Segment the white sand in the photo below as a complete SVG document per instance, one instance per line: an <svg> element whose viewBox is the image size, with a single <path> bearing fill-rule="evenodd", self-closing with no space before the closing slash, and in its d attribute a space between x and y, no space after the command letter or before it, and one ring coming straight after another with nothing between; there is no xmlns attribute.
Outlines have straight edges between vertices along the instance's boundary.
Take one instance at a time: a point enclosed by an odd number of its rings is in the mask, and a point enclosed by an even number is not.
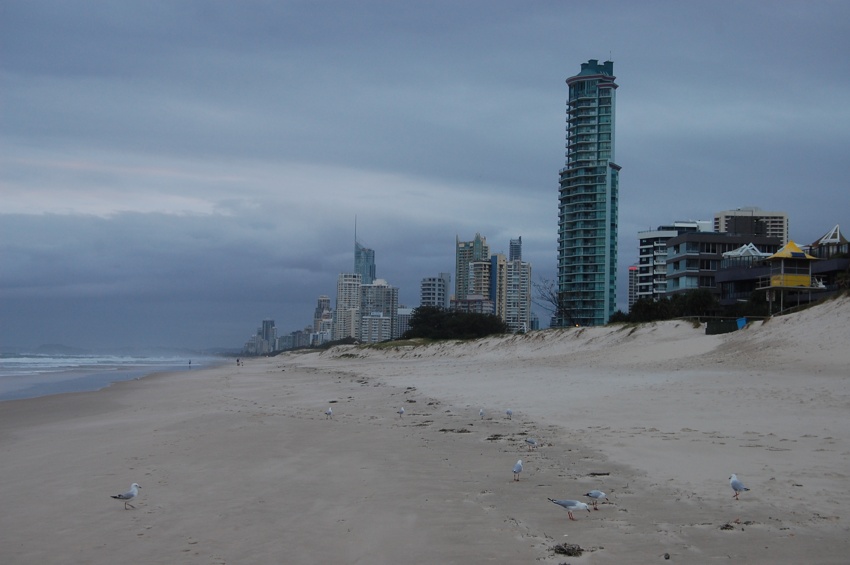
<svg viewBox="0 0 850 565"><path fill-rule="evenodd" d="M159 376L113 386L103 391L0 403L0 563L574 563L649 563L654 561L688 563L845 563L850 549L850 479L850 299L844 299L718 337L678 321L637 327L570 329L457 344L386 349L338 348L326 353L293 354L204 371ZM609 493L598 512L577 512L575 522L546 498L579 498L594 487ZM143 485L133 511L111 497L134 482ZM581 558L552 554L552 546L574 542L587 550ZM727 478L734 472L751 489L735 501ZM520 482L513 482L511 468L519 457L525 462ZM542 446L530 452L524 438L536 437Z"/></svg>

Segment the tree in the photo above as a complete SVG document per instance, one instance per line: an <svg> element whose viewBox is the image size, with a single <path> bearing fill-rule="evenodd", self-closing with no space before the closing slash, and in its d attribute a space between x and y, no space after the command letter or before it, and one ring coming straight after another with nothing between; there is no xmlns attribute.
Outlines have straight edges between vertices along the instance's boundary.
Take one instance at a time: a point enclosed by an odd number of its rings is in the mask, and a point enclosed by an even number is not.
<svg viewBox="0 0 850 565"><path fill-rule="evenodd" d="M566 293L560 291L555 281L541 277L538 281L531 283L537 297L531 301L551 314L556 321L556 325L565 326L573 326L574 322L571 309L568 302Z"/></svg>

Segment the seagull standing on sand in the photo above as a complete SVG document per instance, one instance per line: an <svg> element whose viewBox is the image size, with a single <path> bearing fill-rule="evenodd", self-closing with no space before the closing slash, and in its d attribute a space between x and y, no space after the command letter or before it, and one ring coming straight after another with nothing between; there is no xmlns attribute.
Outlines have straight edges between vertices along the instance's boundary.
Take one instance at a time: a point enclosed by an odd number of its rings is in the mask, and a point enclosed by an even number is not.
<svg viewBox="0 0 850 565"><path fill-rule="evenodd" d="M734 492L735 492L734 497L737 501L740 493L745 491L749 491L750 489L744 486L742 482L738 480L737 475L733 473L730 477L730 485Z"/></svg>
<svg viewBox="0 0 850 565"><path fill-rule="evenodd" d="M116 495L111 495L112 498L124 501L125 509L126 511L128 505L133 508L136 507L128 502L138 495L138 489L142 487L137 483L133 483L128 491L124 493Z"/></svg>
<svg viewBox="0 0 850 565"><path fill-rule="evenodd" d="M484 417L484 411L482 407L479 411L479 415L482 420Z"/></svg>
<svg viewBox="0 0 850 565"><path fill-rule="evenodd" d="M508 409L506 412L508 419L512 419L513 412L512 409Z"/></svg>
<svg viewBox="0 0 850 565"><path fill-rule="evenodd" d="M522 461L520 458L515 464L513 468L514 481L519 481L519 476L523 469Z"/></svg>
<svg viewBox="0 0 850 565"><path fill-rule="evenodd" d="M528 444L529 450L531 450L537 447L538 447L538 443L536 439L532 438L526 438L524 443Z"/></svg>
<svg viewBox="0 0 850 565"><path fill-rule="evenodd" d="M332 419L333 415L332 407L327 407L329 408L325 411L326 417L326 419Z"/></svg>
<svg viewBox="0 0 850 565"><path fill-rule="evenodd" d="M576 519L573 515L572 511L582 509L586 510L590 513L590 509L587 504L576 500L558 500L547 498L552 502L567 509L568 513L569 519L575 521Z"/></svg>
<svg viewBox="0 0 850 565"><path fill-rule="evenodd" d="M399 414L400 418L402 418L405 411L404 407L400 407L398 411L396 412Z"/></svg>
<svg viewBox="0 0 850 565"><path fill-rule="evenodd" d="M584 495L592 499L592 505L594 510L598 510L598 501L602 499L609 501L605 493L599 490L592 490Z"/></svg>

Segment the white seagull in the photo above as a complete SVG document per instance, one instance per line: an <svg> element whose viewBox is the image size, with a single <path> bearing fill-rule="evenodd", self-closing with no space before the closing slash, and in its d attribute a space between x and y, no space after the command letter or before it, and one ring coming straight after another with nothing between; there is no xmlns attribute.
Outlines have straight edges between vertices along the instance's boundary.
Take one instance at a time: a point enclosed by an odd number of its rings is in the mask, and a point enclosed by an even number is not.
<svg viewBox="0 0 850 565"><path fill-rule="evenodd" d="M512 419L513 412L512 409L508 409L506 412L508 419Z"/></svg>
<svg viewBox="0 0 850 565"><path fill-rule="evenodd" d="M605 493L599 490L591 490L584 495L592 499L592 505L594 510L599 510L597 505L599 500L603 499L609 501Z"/></svg>
<svg viewBox="0 0 850 565"><path fill-rule="evenodd" d="M526 438L525 441L527 445L528 443L529 449L530 451L534 448L538 447L538 443L536 439L532 438Z"/></svg>
<svg viewBox="0 0 850 565"><path fill-rule="evenodd" d="M325 411L326 417L326 419L332 419L333 415L332 407L327 407L329 408Z"/></svg>
<svg viewBox="0 0 850 565"><path fill-rule="evenodd" d="M576 500L558 500L547 498L552 502L567 509L568 513L569 519L575 521L576 519L573 515L572 511L582 509L586 510L590 513L590 509L587 504Z"/></svg>
<svg viewBox="0 0 850 565"><path fill-rule="evenodd" d="M116 495L111 495L112 498L124 501L125 509L126 510L128 505L133 508L136 507L128 502L138 495L138 489L142 487L137 483L133 483L128 491L124 493Z"/></svg>
<svg viewBox="0 0 850 565"><path fill-rule="evenodd" d="M482 420L484 417L484 411L482 407L479 411L479 415Z"/></svg>
<svg viewBox="0 0 850 565"><path fill-rule="evenodd" d="M742 482L738 480L737 475L733 473L730 477L730 485L734 492L735 492L734 497L737 501L740 493L745 491L749 491L750 489L744 486Z"/></svg>
<svg viewBox="0 0 850 565"><path fill-rule="evenodd" d="M522 461L520 458L515 464L513 468L514 481L519 481L519 476L523 469Z"/></svg>
<svg viewBox="0 0 850 565"><path fill-rule="evenodd" d="M399 414L400 418L402 418L405 411L404 407L400 407L397 412Z"/></svg>

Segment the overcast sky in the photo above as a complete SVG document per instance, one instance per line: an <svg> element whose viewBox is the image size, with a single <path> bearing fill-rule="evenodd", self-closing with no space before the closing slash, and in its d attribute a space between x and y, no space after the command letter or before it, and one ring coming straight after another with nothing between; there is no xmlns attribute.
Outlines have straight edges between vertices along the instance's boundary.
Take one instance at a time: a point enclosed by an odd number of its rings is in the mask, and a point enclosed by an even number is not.
<svg viewBox="0 0 850 565"><path fill-rule="evenodd" d="M850 203L846 167L850 137L850 3L843 1L798 2L458 1L215 2L211 0L98 2L0 0L0 347L57 343L94 349L117 346L241 347L264 318L275 319L279 335L310 325L318 295L335 297L337 274L353 271L355 216L359 241L376 252L377 276L400 288L400 302L416 307L421 278L454 271L454 239L471 240L480 231L494 252L508 252L509 239L522 236L524 260L532 262L535 280L556 276L558 171L564 166L566 80L588 59L613 60L618 84L614 159L620 166L619 307L626 309L627 266L637 261L637 232L678 220L712 219L715 212L747 206L789 213L791 238L807 245L839 223L850 230Z"/></svg>

